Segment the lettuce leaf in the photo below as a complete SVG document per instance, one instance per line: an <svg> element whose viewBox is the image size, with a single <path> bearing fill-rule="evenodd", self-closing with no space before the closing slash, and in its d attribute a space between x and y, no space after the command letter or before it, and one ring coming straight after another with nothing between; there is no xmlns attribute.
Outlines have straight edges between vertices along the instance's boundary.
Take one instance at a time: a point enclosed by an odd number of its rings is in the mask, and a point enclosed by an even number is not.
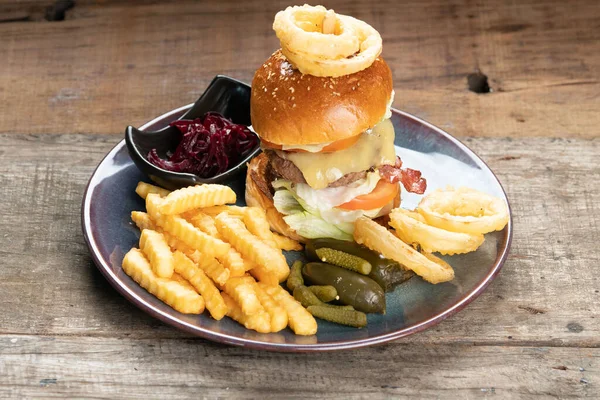
<svg viewBox="0 0 600 400"><path fill-rule="evenodd" d="M276 190L274 197L274 205L277 210L284 215L285 222L300 235L309 238L333 238L343 240L352 240L352 235L354 231L354 222L359 216L366 215L373 218L381 209L369 210L344 210L337 208L331 208L323 210L311 206L297 194L293 183L285 180L277 180L273 182L273 186Z"/></svg>
<svg viewBox="0 0 600 400"><path fill-rule="evenodd" d="M304 211L306 212L296 213L283 217L286 223L300 235L309 239L320 238L332 238L341 240L352 241L352 234L342 231L337 227L325 221L319 217Z"/></svg>
<svg viewBox="0 0 600 400"><path fill-rule="evenodd" d="M285 215L289 215L297 213L301 213L305 211L304 209L296 199L291 191L285 190L277 190L274 195L273 199L275 208L281 213Z"/></svg>

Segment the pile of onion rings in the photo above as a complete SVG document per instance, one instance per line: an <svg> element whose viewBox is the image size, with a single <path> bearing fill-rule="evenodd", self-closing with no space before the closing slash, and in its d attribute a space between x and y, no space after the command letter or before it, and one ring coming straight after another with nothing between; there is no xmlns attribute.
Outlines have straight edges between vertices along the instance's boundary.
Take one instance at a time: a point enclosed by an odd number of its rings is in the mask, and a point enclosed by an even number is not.
<svg viewBox="0 0 600 400"><path fill-rule="evenodd" d="M454 279L454 272L451 266L440 258L431 253L435 252L447 255L461 254L475 251L484 241L484 234L504 228L509 220L508 208L503 200L472 189L447 187L449 188L436 190L423 198L416 210L411 211L398 208L391 211L389 224L394 231L365 217L356 220L354 238L356 242L364 245L388 258L395 260L427 281L434 284L445 282Z"/></svg>
<svg viewBox="0 0 600 400"><path fill-rule="evenodd" d="M508 210L504 202L500 199L466 187L456 188L448 187L444 189L439 189L424 197L415 211L411 211L400 209L393 210L390 215L390 224L395 230L396 235L403 241L414 246L418 246L427 253L436 252L446 255L460 254L475 251L484 241L484 234L494 231L503 229L509 220Z"/></svg>
<svg viewBox="0 0 600 400"><path fill-rule="evenodd" d="M306 5L290 7L276 14L273 26L277 36L280 40L282 52L291 63L302 73L322 77L336 77L352 74L368 68L382 52L382 40L378 32L368 24L349 16L336 14L322 6L311 6Z"/></svg>

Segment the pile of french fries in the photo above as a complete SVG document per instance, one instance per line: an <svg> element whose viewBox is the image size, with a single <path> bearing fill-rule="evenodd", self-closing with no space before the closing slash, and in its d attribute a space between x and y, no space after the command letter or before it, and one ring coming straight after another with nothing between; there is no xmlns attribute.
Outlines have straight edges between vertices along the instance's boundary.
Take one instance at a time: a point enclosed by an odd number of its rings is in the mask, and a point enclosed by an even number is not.
<svg viewBox="0 0 600 400"><path fill-rule="evenodd" d="M264 209L226 205L236 203L236 195L229 187L220 185L203 185L187 187L172 192L140 181L135 192L146 201L146 212L132 211L131 218L141 231L139 248L133 248L125 255L122 265L124 271L143 288L179 312L199 315L206 309L216 321L228 316L246 327L261 333L277 332L289 326L297 335L314 335L317 330L317 324L313 316L278 284L288 279L289 267L281 250L302 250L299 243L271 231Z"/></svg>

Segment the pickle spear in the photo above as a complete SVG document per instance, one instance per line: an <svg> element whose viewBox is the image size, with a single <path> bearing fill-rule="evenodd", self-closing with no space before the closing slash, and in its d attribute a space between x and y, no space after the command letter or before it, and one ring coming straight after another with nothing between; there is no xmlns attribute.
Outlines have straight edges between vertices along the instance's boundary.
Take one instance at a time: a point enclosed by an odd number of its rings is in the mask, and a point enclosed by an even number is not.
<svg viewBox="0 0 600 400"><path fill-rule="evenodd" d="M385 313L385 295L381 287L373 280L368 277L340 267L324 263L312 262L306 264L302 269L302 273L306 281L312 284L321 285L330 285L336 288L341 303L353 306L357 310L365 312Z"/></svg>

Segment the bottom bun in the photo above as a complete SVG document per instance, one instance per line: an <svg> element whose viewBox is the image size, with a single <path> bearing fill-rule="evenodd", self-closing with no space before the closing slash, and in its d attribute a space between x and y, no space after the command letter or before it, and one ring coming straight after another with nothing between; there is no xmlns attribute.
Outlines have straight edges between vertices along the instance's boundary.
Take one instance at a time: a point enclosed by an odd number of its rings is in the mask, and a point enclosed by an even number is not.
<svg viewBox="0 0 600 400"><path fill-rule="evenodd" d="M270 223L271 229L281 234L290 238L304 243L307 239L297 234L285 221L282 214L275 208L270 190L270 184L267 180L267 175L268 157L262 153L250 161L247 172L246 180L245 199L248 206L261 208L265 211L267 219ZM385 226L389 220L388 215L392 208L397 208L400 204L400 189L397 195L389 205L381 209L386 213L377 216L377 222Z"/></svg>
<svg viewBox="0 0 600 400"><path fill-rule="evenodd" d="M246 181L245 197L247 205L253 207L258 207L264 209L272 230L297 241L305 242L306 239L297 234L294 230L289 227L283 218L283 214L279 213L275 207L269 191L270 184L266 181L266 168L269 160L263 152L260 155L251 160L248 166Z"/></svg>

